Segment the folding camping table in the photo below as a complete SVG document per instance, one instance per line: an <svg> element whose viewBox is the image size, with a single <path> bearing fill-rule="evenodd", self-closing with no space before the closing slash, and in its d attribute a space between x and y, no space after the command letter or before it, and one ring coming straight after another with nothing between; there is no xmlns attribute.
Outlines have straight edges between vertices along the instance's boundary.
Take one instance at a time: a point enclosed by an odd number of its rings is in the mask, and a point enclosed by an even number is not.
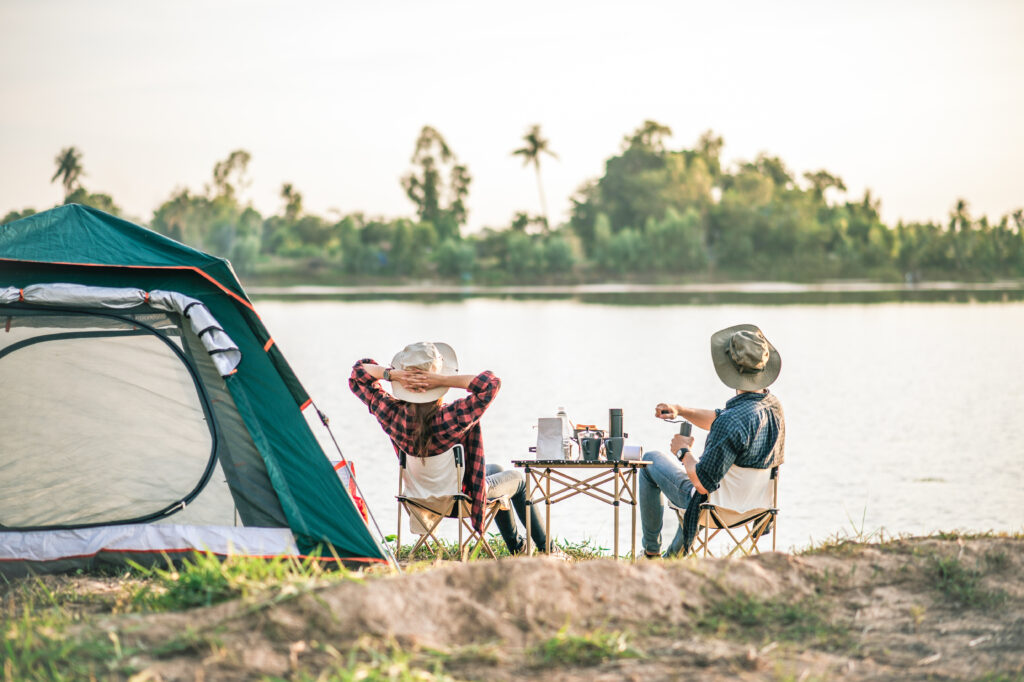
<svg viewBox="0 0 1024 682"><path fill-rule="evenodd" d="M614 523L614 542L613 557L619 558L619 513L620 501L631 505L631 548L633 560L636 560L636 530L638 495L637 490L637 477L640 469L649 465L647 461L628 460L614 461L552 460L514 460L511 464L524 470L526 504L530 505L542 502L546 505L545 529L549 551L551 540L551 505L578 495L586 495L613 507ZM527 554L532 550L531 521L532 513L526 515L526 532Z"/></svg>

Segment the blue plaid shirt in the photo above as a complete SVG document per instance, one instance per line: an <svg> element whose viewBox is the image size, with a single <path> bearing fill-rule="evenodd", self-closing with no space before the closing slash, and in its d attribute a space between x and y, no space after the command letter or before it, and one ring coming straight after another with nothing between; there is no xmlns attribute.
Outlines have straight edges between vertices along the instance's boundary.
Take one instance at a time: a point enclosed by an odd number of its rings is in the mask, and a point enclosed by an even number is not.
<svg viewBox="0 0 1024 682"><path fill-rule="evenodd" d="M709 494L717 489L729 468L734 465L747 468L767 469L781 464L784 459L785 425L782 405L775 396L766 393L741 393L727 401L725 408L717 411L705 444L704 452L696 468L696 475ZM694 491L684 517L684 535L683 554L687 553L696 534L701 504L707 501L707 496Z"/></svg>

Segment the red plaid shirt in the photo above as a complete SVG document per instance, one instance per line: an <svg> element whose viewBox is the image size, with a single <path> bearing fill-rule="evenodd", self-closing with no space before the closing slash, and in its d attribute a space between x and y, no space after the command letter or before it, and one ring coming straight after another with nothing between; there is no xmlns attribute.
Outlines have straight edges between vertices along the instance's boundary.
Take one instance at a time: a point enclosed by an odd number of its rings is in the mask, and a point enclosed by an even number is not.
<svg viewBox="0 0 1024 682"><path fill-rule="evenodd" d="M487 495L484 453L479 421L500 388L500 379L486 370L474 378L468 387L469 395L441 407L435 414L431 423L430 456L442 454L461 442L465 450L466 472L463 490L471 498L473 522L478 531L482 530L484 509ZM376 418L390 438L397 456L403 451L413 455L416 421L413 404L395 398L382 389L379 382L363 368L363 364L379 364L368 358L357 361L353 367L349 381L350 388Z"/></svg>

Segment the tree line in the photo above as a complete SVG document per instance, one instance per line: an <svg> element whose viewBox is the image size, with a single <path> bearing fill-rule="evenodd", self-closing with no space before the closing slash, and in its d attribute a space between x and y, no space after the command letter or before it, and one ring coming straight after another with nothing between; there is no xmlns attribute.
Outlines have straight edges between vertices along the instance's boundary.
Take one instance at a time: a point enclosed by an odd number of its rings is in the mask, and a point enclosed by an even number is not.
<svg viewBox="0 0 1024 682"><path fill-rule="evenodd" d="M281 210L265 217L239 196L248 185L249 152L237 150L214 166L210 182L199 192L178 188L154 212L149 229L230 260L242 274L316 272L354 280L435 277L490 283L514 281L586 281L610 278L646 280L758 278L807 280L861 277L895 280L1024 277L1024 211L1019 209L995 221L971 215L966 201L958 199L945 222L914 222L885 225L879 217L880 201L868 190L860 198L848 198L842 178L822 169L797 176L780 158L764 154L726 168L721 161L723 139L708 130L689 148L671 149L669 127L648 120L624 138L618 152L606 160L603 176L584 183L571 198L571 220L555 227L549 223L540 167L545 157L558 158L538 125L529 126L518 149L510 151L535 172L541 213L519 212L506 224L463 235L472 176L438 130L426 125L420 132L401 185L415 209L415 217L371 218L359 212L331 219L305 211L301 192L288 182L280 187ZM90 192L82 186L82 155L71 146L56 156L53 181L62 183L66 203L82 203L119 215L121 211L108 194ZM6 214L3 223L34 213L27 209Z"/></svg>

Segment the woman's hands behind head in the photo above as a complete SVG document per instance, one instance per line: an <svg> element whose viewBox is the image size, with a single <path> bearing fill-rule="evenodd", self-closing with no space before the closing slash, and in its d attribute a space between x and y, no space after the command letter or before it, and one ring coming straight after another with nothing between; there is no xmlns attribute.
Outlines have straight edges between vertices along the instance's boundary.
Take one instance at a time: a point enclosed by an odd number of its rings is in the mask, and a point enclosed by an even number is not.
<svg viewBox="0 0 1024 682"><path fill-rule="evenodd" d="M414 392L423 392L438 387L447 385L442 381L444 376L419 369L414 368L407 370L392 370L391 375L393 380L398 382L407 390Z"/></svg>

